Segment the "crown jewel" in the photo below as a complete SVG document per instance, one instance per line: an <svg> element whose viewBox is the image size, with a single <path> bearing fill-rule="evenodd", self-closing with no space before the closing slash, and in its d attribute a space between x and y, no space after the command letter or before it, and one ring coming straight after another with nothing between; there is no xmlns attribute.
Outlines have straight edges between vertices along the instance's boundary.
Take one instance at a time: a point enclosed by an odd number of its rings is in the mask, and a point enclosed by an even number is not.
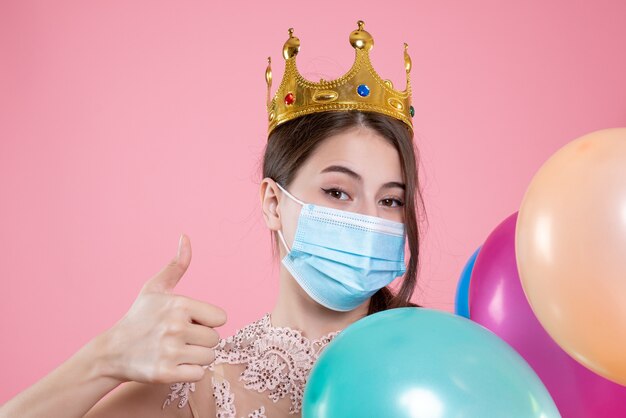
<svg viewBox="0 0 626 418"><path fill-rule="evenodd" d="M286 62L283 78L273 98L270 99L270 91L272 82L271 57L268 57L268 64L265 75L267 87L268 135L280 124L304 115L333 110L358 110L378 112L395 118L404 122L411 131L413 130L412 121L414 110L411 104L411 90L410 81L411 59L407 51L408 45L404 42L404 56L406 75L406 87L404 91L394 90L391 80L383 80L373 68L368 54L374 45L373 37L363 29L365 22L358 20L358 28L350 33L349 40L356 53L355 60L349 72L334 80L321 80L317 83L307 80L300 74L296 66L296 57L300 48L300 40L293 35L293 28L288 29L289 37L283 47L283 56Z"/></svg>

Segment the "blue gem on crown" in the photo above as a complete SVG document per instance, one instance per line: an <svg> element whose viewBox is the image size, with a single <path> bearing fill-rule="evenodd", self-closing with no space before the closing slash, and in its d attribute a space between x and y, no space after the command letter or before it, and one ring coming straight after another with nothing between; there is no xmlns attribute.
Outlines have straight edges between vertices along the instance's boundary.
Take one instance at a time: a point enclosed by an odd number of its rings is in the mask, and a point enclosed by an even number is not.
<svg viewBox="0 0 626 418"><path fill-rule="evenodd" d="M357 93L362 97L366 97L369 95L370 91L369 87L365 84L360 84L357 88Z"/></svg>

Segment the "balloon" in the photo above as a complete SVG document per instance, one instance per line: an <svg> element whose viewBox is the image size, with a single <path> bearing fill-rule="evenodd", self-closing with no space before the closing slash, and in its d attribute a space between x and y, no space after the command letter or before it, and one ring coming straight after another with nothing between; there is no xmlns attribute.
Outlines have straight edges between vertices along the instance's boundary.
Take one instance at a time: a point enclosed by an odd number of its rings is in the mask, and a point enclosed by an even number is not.
<svg viewBox="0 0 626 418"><path fill-rule="evenodd" d="M450 313L424 308L397 308L369 315L347 327L326 347L314 365L305 388L303 400L303 418L388 417L394 418L491 417L561 417L544 385L523 359L506 343L490 331L466 318Z"/></svg>
<svg viewBox="0 0 626 418"><path fill-rule="evenodd" d="M594 132L581 137L564 146L546 161L533 178L524 196L519 212L516 231L516 258L522 285L537 318L549 334L570 356L597 373L615 382L626 386L626 128L613 128Z"/></svg>
<svg viewBox="0 0 626 418"><path fill-rule="evenodd" d="M470 311L471 319L491 330L514 348L528 363L534 370L547 388L562 415L569 418L606 417L626 417L626 388L604 378L592 372L573 359L555 343L543 328L530 308L520 282L515 257L515 231L518 214L514 213L495 228L483 245L474 265L469 291L471 302Z"/></svg>
<svg viewBox="0 0 626 418"><path fill-rule="evenodd" d="M455 302L455 313L466 318L470 318L469 301L469 294L468 294L471 276L475 260L480 250L480 246L472 255L465 265L462 271L457 287Z"/></svg>

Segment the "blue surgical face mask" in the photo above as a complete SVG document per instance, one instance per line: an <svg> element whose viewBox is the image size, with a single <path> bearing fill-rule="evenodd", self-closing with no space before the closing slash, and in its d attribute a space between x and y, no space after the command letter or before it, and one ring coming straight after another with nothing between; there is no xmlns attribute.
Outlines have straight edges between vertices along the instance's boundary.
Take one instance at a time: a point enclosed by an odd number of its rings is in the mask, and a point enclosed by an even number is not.
<svg viewBox="0 0 626 418"><path fill-rule="evenodd" d="M377 291L405 273L406 269L404 259L405 237L404 224L382 218L302 202L277 183L278 187L289 197L303 206L300 213L291 250L285 240L281 230L277 232L287 252L281 262L310 297L323 306L336 311L349 311L359 306Z"/></svg>

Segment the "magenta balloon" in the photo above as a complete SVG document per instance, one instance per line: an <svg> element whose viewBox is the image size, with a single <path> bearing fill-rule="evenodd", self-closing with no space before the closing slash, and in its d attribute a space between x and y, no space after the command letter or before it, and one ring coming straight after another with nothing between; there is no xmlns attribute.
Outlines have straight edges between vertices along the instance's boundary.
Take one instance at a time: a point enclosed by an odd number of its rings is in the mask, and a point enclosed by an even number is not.
<svg viewBox="0 0 626 418"><path fill-rule="evenodd" d="M472 273L469 292L470 319L488 328L517 350L535 371L546 386L563 417L573 418L602 417L626 417L626 387L608 380L592 372L574 360L555 343L536 318L523 291L518 273L515 255L515 230L517 219L517 211L497 226L484 243L477 257Z"/></svg>

